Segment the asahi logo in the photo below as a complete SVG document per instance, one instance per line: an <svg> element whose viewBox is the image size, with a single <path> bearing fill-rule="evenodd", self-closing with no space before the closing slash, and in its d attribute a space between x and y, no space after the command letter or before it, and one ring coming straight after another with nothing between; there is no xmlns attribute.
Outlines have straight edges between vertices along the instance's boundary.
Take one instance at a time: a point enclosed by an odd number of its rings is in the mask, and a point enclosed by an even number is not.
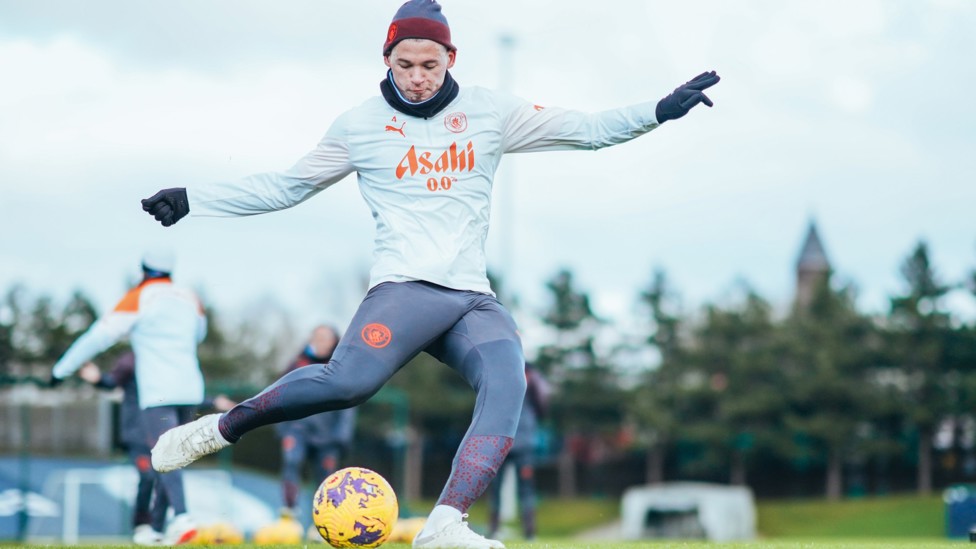
<svg viewBox="0 0 976 549"><path fill-rule="evenodd" d="M468 141L464 148L460 150L457 142L452 143L446 150L440 152L422 151L418 152L415 146L411 146L396 168L396 178L401 179L406 175L412 176L418 174L425 175L433 173L472 171L475 160L475 156L472 142Z"/></svg>

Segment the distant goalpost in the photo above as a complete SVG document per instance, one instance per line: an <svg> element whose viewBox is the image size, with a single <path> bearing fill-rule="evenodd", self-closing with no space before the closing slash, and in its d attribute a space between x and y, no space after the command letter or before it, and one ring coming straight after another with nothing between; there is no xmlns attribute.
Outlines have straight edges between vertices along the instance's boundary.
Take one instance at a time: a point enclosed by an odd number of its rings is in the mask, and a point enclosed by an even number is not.
<svg viewBox="0 0 976 549"><path fill-rule="evenodd" d="M96 487L110 492L110 499L116 503L119 514L123 515L130 511L134 495L134 488L138 480L138 473L134 468L123 466L113 468L108 475L105 468L74 468L51 474L45 482L43 492L46 497L54 501L61 500L60 541L68 545L78 544L81 537L81 519L83 512L82 493L85 486ZM204 482L211 494L220 493L230 494L233 490L232 475L226 470L212 470L184 471L184 480L187 486ZM56 528L48 529L32 520L31 539L57 539ZM103 516L108 509L101 509ZM106 538L114 534L106 532ZM122 535L121 531L113 535Z"/></svg>

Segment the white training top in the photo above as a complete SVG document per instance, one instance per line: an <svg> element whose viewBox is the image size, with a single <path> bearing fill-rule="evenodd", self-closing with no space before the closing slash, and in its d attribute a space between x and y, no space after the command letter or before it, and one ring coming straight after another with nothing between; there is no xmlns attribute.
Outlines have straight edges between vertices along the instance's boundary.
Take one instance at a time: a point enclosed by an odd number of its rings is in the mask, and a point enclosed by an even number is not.
<svg viewBox="0 0 976 549"><path fill-rule="evenodd" d="M139 397L139 405L141 409L170 405L198 405L204 400L204 382L197 357L197 345L206 336L207 324L201 304L193 292L172 284L169 278L155 278L144 281L129 291L110 313L102 316L81 336L71 346L54 366L52 374L55 378L63 379L77 370L85 362L128 335L135 357L135 375Z"/></svg>
<svg viewBox="0 0 976 549"><path fill-rule="evenodd" d="M316 147L286 172L257 174L243 179L187 189L192 216L247 216L293 207L356 171L361 192L376 222L374 265L370 274L370 287L389 281L425 280L448 288L492 293L487 279L485 245L488 231L493 177L503 153L580 149L593 150L625 142L656 128L655 101L593 114L538 106L507 94L476 87L463 87L454 101L436 115L428 119L404 115L378 96L339 116Z"/></svg>

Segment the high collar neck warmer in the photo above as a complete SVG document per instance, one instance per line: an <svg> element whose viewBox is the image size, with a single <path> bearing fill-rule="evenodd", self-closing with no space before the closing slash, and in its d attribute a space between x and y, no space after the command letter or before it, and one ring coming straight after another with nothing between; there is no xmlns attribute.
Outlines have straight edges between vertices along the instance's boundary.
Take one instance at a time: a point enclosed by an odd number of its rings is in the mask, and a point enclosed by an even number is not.
<svg viewBox="0 0 976 549"><path fill-rule="evenodd" d="M459 92L459 86L448 71L445 76L444 82L440 89L430 98L422 102L414 103L407 101L401 94L393 82L392 71L388 71L387 76L380 84L381 92L384 98L389 105L400 112L414 117L429 118L439 113L456 98Z"/></svg>

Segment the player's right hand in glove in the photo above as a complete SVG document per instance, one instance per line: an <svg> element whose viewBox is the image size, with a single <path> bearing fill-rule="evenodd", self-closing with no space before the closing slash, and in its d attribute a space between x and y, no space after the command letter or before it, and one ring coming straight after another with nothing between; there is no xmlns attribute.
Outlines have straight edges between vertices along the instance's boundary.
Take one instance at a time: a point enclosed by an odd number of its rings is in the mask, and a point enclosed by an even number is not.
<svg viewBox="0 0 976 549"><path fill-rule="evenodd" d="M670 94L661 100L656 107L656 116L659 124L668 120L677 119L688 113L690 109L699 103L703 103L709 107L713 107L713 103L702 91L719 82L720 78L714 71L703 73L677 88Z"/></svg>
<svg viewBox="0 0 976 549"><path fill-rule="evenodd" d="M168 227L174 224L189 213L189 208L187 196L185 188L173 188L161 190L151 197L141 201L143 210L149 213L164 226Z"/></svg>

